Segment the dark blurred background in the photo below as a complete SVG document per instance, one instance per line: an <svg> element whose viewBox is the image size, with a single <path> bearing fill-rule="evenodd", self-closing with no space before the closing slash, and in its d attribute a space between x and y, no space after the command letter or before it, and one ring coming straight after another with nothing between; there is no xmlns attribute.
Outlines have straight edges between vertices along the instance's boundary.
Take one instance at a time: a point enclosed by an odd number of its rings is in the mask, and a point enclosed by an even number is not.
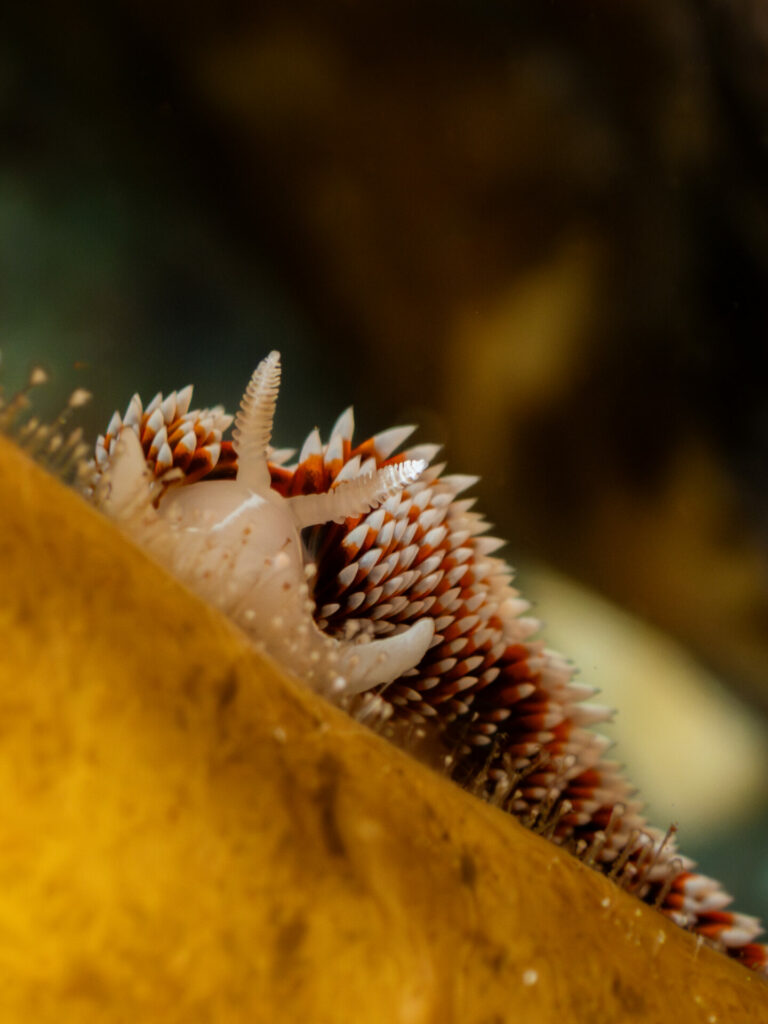
<svg viewBox="0 0 768 1024"><path fill-rule="evenodd" d="M659 825L679 810L669 794L704 771L695 761L727 736L730 750L700 796L701 816L682 829L682 844L737 891L741 904L768 917L768 748L763 731L768 707L768 403L766 399L768 280L768 8L759 0L668 0L664 3L561 0L536 5L508 0L191 4L74 0L46 6L7 5L0 15L0 332L6 388L41 359L54 373L47 400L54 407L77 384L96 395L85 420L94 434L136 389L148 397L193 382L200 403L235 405L253 366L270 348L281 348L285 366L276 443L291 445L353 401L363 433L404 421L421 423L420 439L444 442L452 469L481 474L481 500L558 643L558 619L544 606L565 607L591 656L582 662L585 678L629 678L658 639L660 656L634 685L635 705L624 723L662 773L645 784ZM590 592L600 593L674 639L697 681L670 710L661 696L675 688L679 662L660 633L620 620ZM677 762L665 762L653 746L663 716ZM558 588L545 564L580 582ZM697 707L713 700L709 723L698 724Z"/></svg>

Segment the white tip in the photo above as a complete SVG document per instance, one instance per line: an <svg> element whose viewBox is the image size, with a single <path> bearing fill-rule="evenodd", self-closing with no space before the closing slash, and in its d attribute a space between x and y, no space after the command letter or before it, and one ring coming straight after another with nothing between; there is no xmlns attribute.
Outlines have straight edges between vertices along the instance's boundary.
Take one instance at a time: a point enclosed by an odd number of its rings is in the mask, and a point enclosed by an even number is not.
<svg viewBox="0 0 768 1024"><path fill-rule="evenodd" d="M176 393L176 407L177 415L180 417L186 414L189 408L193 392L193 388L192 385L188 385Z"/></svg>
<svg viewBox="0 0 768 1024"><path fill-rule="evenodd" d="M480 478L478 476L463 474L453 474L442 478L441 482L449 486L453 491L455 495L459 494L477 484Z"/></svg>
<svg viewBox="0 0 768 1024"><path fill-rule="evenodd" d="M177 414L177 396L175 392L173 392L162 402L160 407L164 421L170 424Z"/></svg>
<svg viewBox="0 0 768 1024"><path fill-rule="evenodd" d="M172 465L173 461L172 453L167 441L163 441L156 458L156 465L160 470L168 468Z"/></svg>
<svg viewBox="0 0 768 1024"><path fill-rule="evenodd" d="M152 411L146 423L146 427L152 434L157 435L164 426L165 422L161 408L157 405Z"/></svg>
<svg viewBox="0 0 768 1024"><path fill-rule="evenodd" d="M436 444L423 443L418 445L413 446L407 450L405 454L410 458L415 459L422 459L429 463L433 460L440 451L443 446Z"/></svg>
<svg viewBox="0 0 768 1024"><path fill-rule="evenodd" d="M122 419L119 413L115 412L109 422L107 429L107 434L113 437L116 435L122 425Z"/></svg>
<svg viewBox="0 0 768 1024"><path fill-rule="evenodd" d="M338 437L342 440L347 440L351 441L354 431L354 416L353 409L350 405L337 419L332 429L330 437L331 441Z"/></svg>
<svg viewBox="0 0 768 1024"><path fill-rule="evenodd" d="M145 411L148 414L154 413L158 409L159 409L163 399L162 392L157 392L147 405Z"/></svg>
<svg viewBox="0 0 768 1024"><path fill-rule="evenodd" d="M130 401L123 419L124 426L138 427L143 414L141 398L138 394L134 394Z"/></svg>
<svg viewBox="0 0 768 1024"><path fill-rule="evenodd" d="M346 462L336 477L334 483L338 484L347 481L355 479L360 474L361 460L359 454Z"/></svg>
<svg viewBox="0 0 768 1024"><path fill-rule="evenodd" d="M378 457L383 460L387 458L400 447L416 429L412 424L408 426L394 427L374 435L372 439Z"/></svg>
<svg viewBox="0 0 768 1024"><path fill-rule="evenodd" d="M301 463L312 456L322 455L323 451L322 443L318 429L314 428L307 437L301 449L298 459L299 463Z"/></svg>
<svg viewBox="0 0 768 1024"><path fill-rule="evenodd" d="M177 445L181 450L190 454L194 452L197 444L197 440L194 431L190 430L180 440Z"/></svg>

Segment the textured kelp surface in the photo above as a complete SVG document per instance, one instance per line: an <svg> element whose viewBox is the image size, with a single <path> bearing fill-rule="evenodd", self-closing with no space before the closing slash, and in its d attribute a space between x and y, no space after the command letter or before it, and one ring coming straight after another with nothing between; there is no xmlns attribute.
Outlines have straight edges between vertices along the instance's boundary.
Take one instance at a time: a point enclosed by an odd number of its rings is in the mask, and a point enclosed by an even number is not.
<svg viewBox="0 0 768 1024"><path fill-rule="evenodd" d="M566 854L431 772L282 675L258 656L228 624L155 567L95 513L0 438L0 980L2 1021L257 1021L464 1022L691 1021L768 1021L768 988L762 980L712 951Z"/></svg>

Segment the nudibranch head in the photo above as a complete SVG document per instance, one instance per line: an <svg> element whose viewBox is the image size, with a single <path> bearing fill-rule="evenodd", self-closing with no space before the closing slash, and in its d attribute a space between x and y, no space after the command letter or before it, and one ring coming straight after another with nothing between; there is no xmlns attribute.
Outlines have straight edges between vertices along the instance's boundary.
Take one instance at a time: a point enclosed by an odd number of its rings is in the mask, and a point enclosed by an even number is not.
<svg viewBox="0 0 768 1024"><path fill-rule="evenodd" d="M361 515L417 479L427 464L413 459L341 482L325 493L285 497L272 487L269 465L269 446L280 378L279 354L273 352L258 366L249 383L235 421L233 474L213 478L221 453L221 431L230 425L219 410L205 410L203 425L188 420L189 390L158 400L142 416L139 402L134 398L122 423L113 418L107 439L100 439L91 492L94 502L185 583L225 613L303 679L322 689L356 693L395 679L419 663L431 641L435 624L427 617L395 636L377 640L364 636L354 640L336 639L323 633L315 623L307 581L308 562L300 533L305 528Z"/></svg>

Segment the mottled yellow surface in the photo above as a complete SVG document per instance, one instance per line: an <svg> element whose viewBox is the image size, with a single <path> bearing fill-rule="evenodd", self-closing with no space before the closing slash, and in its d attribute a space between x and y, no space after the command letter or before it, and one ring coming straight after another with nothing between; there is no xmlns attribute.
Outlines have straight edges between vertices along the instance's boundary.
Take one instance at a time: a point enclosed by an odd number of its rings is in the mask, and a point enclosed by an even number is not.
<svg viewBox="0 0 768 1024"><path fill-rule="evenodd" d="M374 1024L499 1024L503 1022L768 1022L768 985L687 935L512 819L480 803L281 675L249 648L237 632L134 550L107 522L0 439L0 1018L4 1022L290 1022Z"/></svg>

